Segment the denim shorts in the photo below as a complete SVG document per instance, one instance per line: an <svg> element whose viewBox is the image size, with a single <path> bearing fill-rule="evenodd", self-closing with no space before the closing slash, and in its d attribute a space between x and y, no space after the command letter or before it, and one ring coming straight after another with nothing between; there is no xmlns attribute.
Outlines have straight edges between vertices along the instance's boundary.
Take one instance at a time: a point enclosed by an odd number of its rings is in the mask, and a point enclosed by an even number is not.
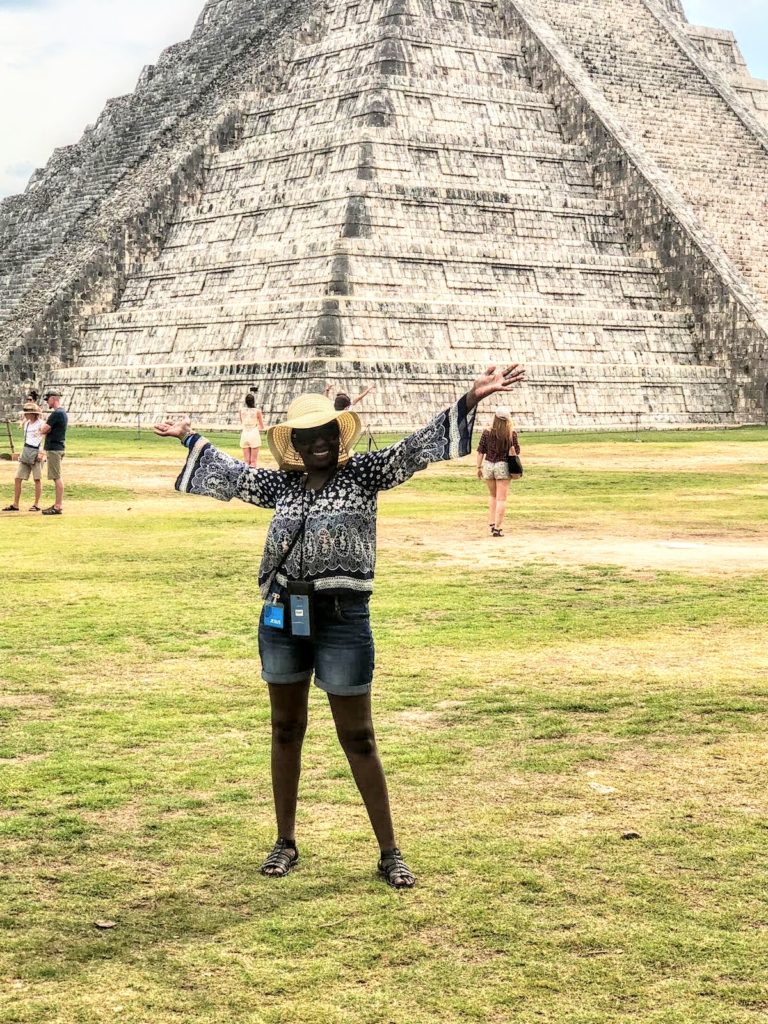
<svg viewBox="0 0 768 1024"><path fill-rule="evenodd" d="M347 594L339 595L316 593L313 597L314 635L311 639L291 637L289 627L282 631L265 626L261 615L259 627L259 649L262 665L262 679L274 685L308 682L314 673L316 686L330 694L343 696L365 694L371 689L375 663L375 654L369 614L369 595Z"/></svg>

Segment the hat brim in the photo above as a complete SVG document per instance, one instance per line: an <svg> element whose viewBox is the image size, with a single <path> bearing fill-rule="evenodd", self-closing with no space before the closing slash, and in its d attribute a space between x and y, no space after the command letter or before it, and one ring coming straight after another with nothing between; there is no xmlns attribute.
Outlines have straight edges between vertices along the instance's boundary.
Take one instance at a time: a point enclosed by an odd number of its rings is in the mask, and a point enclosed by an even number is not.
<svg viewBox="0 0 768 1024"><path fill-rule="evenodd" d="M304 470L305 466L303 460L292 444L291 434L294 429L309 429L322 426L333 421L338 421L340 438L338 465L348 462L354 453L354 448L362 433L362 424L358 414L348 411L339 411L331 417L318 417L317 413L307 414L274 426L267 431L268 445L280 469L285 471Z"/></svg>

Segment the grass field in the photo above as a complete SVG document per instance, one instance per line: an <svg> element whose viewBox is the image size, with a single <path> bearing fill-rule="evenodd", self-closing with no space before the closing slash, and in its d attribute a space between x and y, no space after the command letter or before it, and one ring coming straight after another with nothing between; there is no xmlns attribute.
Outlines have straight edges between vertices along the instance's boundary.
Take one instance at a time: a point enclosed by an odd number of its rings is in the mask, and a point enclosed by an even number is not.
<svg viewBox="0 0 768 1024"><path fill-rule="evenodd" d="M184 453L171 443L119 431L74 431L66 467L69 494L63 519L0 516L0 1023L5 1024L294 1024L425 1024L471 1022L530 1024L749 1024L768 1020L768 811L766 799L768 700L768 429L721 433L531 437L523 440L527 476L513 491L506 539L488 538L483 492L469 462L436 467L382 500L378 588L373 607L378 648L375 714L402 843L421 883L412 894L393 894L375 879L376 851L320 692L313 692L300 811L301 867L283 883L262 880L257 867L273 839L267 698L258 674L256 575L268 512L176 495L170 488ZM0 462L0 490L9 499L13 467ZM236 436L215 439L232 449Z"/></svg>

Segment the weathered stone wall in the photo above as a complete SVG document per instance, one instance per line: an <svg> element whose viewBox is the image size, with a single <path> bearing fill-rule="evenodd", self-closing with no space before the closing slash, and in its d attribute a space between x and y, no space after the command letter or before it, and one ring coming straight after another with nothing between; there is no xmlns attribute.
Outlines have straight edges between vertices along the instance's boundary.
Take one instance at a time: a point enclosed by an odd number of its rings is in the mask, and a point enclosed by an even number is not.
<svg viewBox="0 0 768 1024"><path fill-rule="evenodd" d="M638 57L632 62L609 33L618 26L609 20L604 26L606 45L601 64L596 34L589 34L589 52L574 45L587 37L584 18L538 19L529 0L511 0L506 12L518 31L523 20L526 58L534 84L554 99L567 138L586 146L602 188L624 210L628 240L637 251L653 251L665 269L664 286L670 300L692 311L700 334L697 353L704 365L720 366L733 389L735 416L741 422L765 421L768 374L768 323L763 296L750 287L757 275L740 273L744 267L760 266L766 257L758 244L748 260L743 249L756 241L745 227L737 234L722 208L715 217L710 208L717 205L718 178L715 161L728 151L738 177L741 157L734 140L732 149L719 149L721 136L699 120L694 133L684 131L676 154L671 136L666 138L666 159L655 161L656 128L646 128L638 114L629 118L625 114L647 102L667 114L669 103L662 80L638 76L637 67L649 67L643 48L642 25L653 29L645 45L658 46L655 24L645 20L646 1L637 0L635 21L628 4L621 10ZM745 222L763 230L764 202L756 181L745 175L742 184L755 198L758 210ZM723 132L726 124L738 137L745 128L743 121L720 100L723 108L715 122ZM686 88L707 95L714 106L716 93L708 83L695 82L696 66L685 69ZM614 86L620 75L611 76L611 66L629 61L636 70L623 78L621 92ZM560 35L551 31L552 22L575 31L568 52ZM758 160L763 137L750 140L747 153ZM723 242L733 245L741 267L724 252ZM692 180L699 186L697 207L691 203ZM746 243L740 250L733 244L736 238ZM675 65L687 55L675 53ZM708 168L711 177L708 183L702 168Z"/></svg>
<svg viewBox="0 0 768 1024"><path fill-rule="evenodd" d="M371 426L406 430L467 386L480 364L507 358L527 362L530 382L518 395L519 420L527 429L734 423L764 415L765 303L748 279L764 254L750 219L727 224L757 192L729 166L725 176L739 185L705 225L706 181L714 156L708 136L699 155L692 135L662 169L656 125L646 140L645 117L680 118L670 99L689 73L699 77L691 88L752 171L762 168L763 145L747 115L740 116L678 39L686 24L679 2L591 0L327 0L307 22L308 7L272 8L226 0L207 5L192 41L223 38L236 17L242 45L150 154L106 193L36 269L26 314L13 314L29 331L6 365L15 382L42 364L46 382L64 385L67 403L78 421L122 423L190 412L200 426L234 424L246 387L257 386L268 420L280 417L295 392L335 383L346 389L378 384L366 407ZM84 267L65 280L41 318L36 303L53 268ZM7 253L21 236L19 203L6 220ZM55 200L59 155L48 173L52 204ZM631 64L611 73L610 60ZM603 25L601 6L614 4Z"/></svg>
<svg viewBox="0 0 768 1024"><path fill-rule="evenodd" d="M57 151L48 166L35 174L26 193L0 203L0 396L11 402L25 382L44 378L76 358L84 322L93 312L115 308L130 271L149 254L160 252L174 210L199 192L210 153L226 146L236 133L238 115L233 99L241 95L257 72L262 90L275 88L300 27L311 15L311 0L287 3L239 0L225 4L208 4L190 41L165 51L156 68L146 68L134 95L111 101L95 126L88 129L79 144Z"/></svg>

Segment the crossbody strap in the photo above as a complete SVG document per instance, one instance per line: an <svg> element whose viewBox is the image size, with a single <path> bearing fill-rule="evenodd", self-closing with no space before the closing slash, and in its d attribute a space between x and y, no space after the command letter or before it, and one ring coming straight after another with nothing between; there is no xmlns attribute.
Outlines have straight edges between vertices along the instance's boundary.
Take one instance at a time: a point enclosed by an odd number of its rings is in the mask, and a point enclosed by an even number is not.
<svg viewBox="0 0 768 1024"><path fill-rule="evenodd" d="M309 508L306 508L301 522L288 547L285 551L270 577L268 588L268 592L271 592L276 582L278 573L287 562L299 541L302 540L302 557L303 555L303 540L310 511L312 504L311 498ZM302 559L302 570L303 568L303 557ZM305 492L305 498L307 493Z"/></svg>

